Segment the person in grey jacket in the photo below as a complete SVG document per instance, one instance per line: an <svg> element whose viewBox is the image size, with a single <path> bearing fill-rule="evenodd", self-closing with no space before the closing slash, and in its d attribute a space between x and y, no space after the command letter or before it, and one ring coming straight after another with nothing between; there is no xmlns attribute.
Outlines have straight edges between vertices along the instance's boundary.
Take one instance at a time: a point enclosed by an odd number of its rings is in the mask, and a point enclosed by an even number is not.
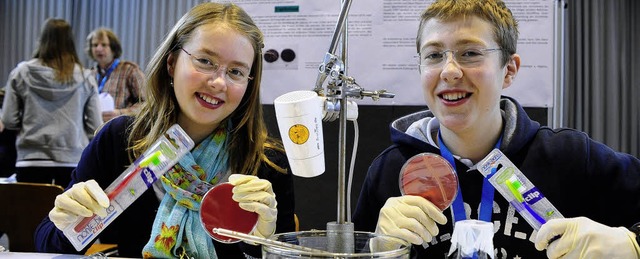
<svg viewBox="0 0 640 259"><path fill-rule="evenodd" d="M16 142L17 155L16 168L16 179L20 182L29 182L52 183L65 186L70 182L70 175L80 159L81 154L96 130L102 123L98 100L97 83L88 70L83 69L76 52L71 26L65 20L52 18L45 21L40 37L39 44L34 54L33 59L19 63L11 73L5 87L5 97L2 107L2 122L5 128L17 130L18 134Z"/></svg>

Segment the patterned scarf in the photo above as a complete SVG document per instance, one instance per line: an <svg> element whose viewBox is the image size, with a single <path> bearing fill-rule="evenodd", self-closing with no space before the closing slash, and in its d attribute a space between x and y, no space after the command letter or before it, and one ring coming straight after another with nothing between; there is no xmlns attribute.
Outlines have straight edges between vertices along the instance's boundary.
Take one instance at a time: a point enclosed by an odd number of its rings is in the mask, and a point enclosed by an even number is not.
<svg viewBox="0 0 640 259"><path fill-rule="evenodd" d="M228 170L227 137L228 132L225 127L220 127L181 159L176 165L160 178L166 193L162 200L155 218L150 239L143 249L143 258L152 258L189 257L200 258L217 258L212 240L205 231L200 221L199 212L203 195L223 177Z"/></svg>

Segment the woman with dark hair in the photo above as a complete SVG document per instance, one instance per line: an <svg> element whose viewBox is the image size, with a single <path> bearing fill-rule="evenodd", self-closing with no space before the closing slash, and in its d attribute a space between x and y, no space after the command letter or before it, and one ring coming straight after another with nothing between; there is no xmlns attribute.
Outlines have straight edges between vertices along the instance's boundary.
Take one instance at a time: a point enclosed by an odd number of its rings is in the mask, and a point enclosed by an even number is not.
<svg viewBox="0 0 640 259"><path fill-rule="evenodd" d="M125 212L106 227L99 237L102 242L117 243L119 256L154 258L182 257L195 258L231 258L260 257L260 247L242 242L231 244L221 243L209 238L199 219L200 204L203 196L210 187L227 179L233 186L233 199L237 201L242 209L258 213L257 224L250 234L267 239L275 233L295 231L293 180L285 154L280 142L268 137L260 101L262 62L263 35L249 16L236 5L207 2L196 6L179 20L150 60L146 73L146 99L137 115L118 117L108 122L86 149L73 177L73 183L77 183L58 197L54 208L36 230L36 245L40 251L70 253L76 251L61 231L80 218L102 213L110 202L103 190L167 130L174 124L179 124L195 142L196 146L137 200Z"/></svg>
<svg viewBox="0 0 640 259"><path fill-rule="evenodd" d="M6 129L18 130L16 145L17 154L16 173L17 182L30 182L53 183L64 186L69 183L71 173L78 163L83 149L87 146L95 131L102 123L99 110L96 82L88 70L84 70L77 55L71 27L64 19L48 19L44 24L40 37L39 44L32 59L21 63L11 72L5 88L5 95L2 108L2 121Z"/></svg>

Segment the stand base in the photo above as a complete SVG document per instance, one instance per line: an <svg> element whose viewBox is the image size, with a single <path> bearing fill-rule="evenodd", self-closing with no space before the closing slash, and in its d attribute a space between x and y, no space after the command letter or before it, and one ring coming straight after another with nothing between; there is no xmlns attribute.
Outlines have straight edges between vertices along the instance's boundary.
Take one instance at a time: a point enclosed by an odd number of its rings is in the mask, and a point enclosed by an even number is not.
<svg viewBox="0 0 640 259"><path fill-rule="evenodd" d="M354 224L350 222L342 224L335 222L328 222L327 227L328 251L336 253L354 253Z"/></svg>

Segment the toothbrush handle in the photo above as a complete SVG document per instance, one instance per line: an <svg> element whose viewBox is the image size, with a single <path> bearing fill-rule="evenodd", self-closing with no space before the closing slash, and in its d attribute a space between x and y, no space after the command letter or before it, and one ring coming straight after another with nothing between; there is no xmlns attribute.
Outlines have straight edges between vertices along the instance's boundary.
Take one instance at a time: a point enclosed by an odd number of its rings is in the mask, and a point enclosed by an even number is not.
<svg viewBox="0 0 640 259"><path fill-rule="evenodd" d="M547 222L546 221L544 218L543 218L529 206L526 202L522 202L523 207L538 221L541 225Z"/></svg>
<svg viewBox="0 0 640 259"><path fill-rule="evenodd" d="M108 197L111 202L119 193L121 193L128 184L140 170L142 168L138 167L135 171L127 175L123 180L114 190L107 194ZM96 217L95 213L94 215L85 218L73 228L78 233L84 229L92 220L92 219Z"/></svg>

